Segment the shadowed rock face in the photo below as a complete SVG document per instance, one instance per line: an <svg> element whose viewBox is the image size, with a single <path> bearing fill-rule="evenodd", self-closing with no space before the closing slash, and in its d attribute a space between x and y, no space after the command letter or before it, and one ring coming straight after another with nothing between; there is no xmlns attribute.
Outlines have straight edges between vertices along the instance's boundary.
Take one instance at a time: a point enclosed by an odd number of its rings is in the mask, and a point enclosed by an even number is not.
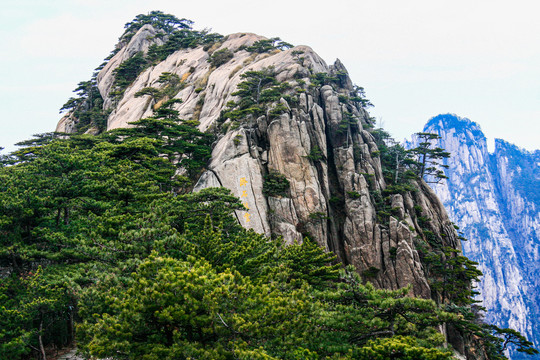
<svg viewBox="0 0 540 360"><path fill-rule="evenodd" d="M451 216L468 240L462 244L465 255L477 262L484 275L479 285L480 298L487 309L486 320L501 327L510 327L520 331L538 346L540 329L538 322L540 315L540 285L539 281L540 269L540 191L540 151L530 152L518 148L500 139L496 139L494 152L490 154L487 148L486 139L479 126L470 120L447 114L430 119L423 131L438 133L441 137L437 145L453 155L445 161L449 168L444 170L449 179L432 187L443 203ZM512 359L532 358L528 356L512 353Z"/></svg>
<svg viewBox="0 0 540 360"><path fill-rule="evenodd" d="M430 298L431 292L415 244L416 239L422 237L415 205L422 206L421 215L432 220L429 225L435 234L445 234L441 242L461 249L456 233L437 197L423 182L417 185L419 191L392 195L391 202L395 215L383 224L378 220L374 194L382 192L386 187L376 144L369 130L372 126L369 114L357 103L347 100L354 88L346 70L339 60L329 66L308 46L299 46L283 51L277 50L260 54L253 54L243 49L264 37L251 34L231 34L208 50L202 47L178 50L163 61L146 69L124 92L120 100L109 97L115 68L130 55L146 51L153 41L163 41L148 35L156 31L146 24L125 44L119 44L120 49L98 75L98 87L107 107L112 110L108 120L108 129L130 126L130 122L152 115L155 104L150 96L134 97L144 87L160 87L159 77L164 71L176 74L184 81L183 88L174 96L184 101L175 105L182 118L199 120L201 129L219 134L214 146L210 163L196 185L195 190L207 187L222 186L229 188L250 210L237 212L238 222L260 233L282 235L287 242L301 241L306 234L330 251L334 251L342 262L354 265L377 286L392 289L412 285L412 295ZM268 113L257 118L248 116L233 126L228 119L219 119L228 102L239 99L234 94L246 71L259 71L272 68L277 82L290 84L277 103L270 105L270 109L280 103L284 109L279 115ZM285 176L290 185L286 196L267 196L263 193L264 176L275 171ZM208 60L212 52L227 48L235 55L219 67L212 67ZM324 73L335 79L325 85L314 82L311 74ZM69 113L62 121L62 127L69 129Z"/></svg>

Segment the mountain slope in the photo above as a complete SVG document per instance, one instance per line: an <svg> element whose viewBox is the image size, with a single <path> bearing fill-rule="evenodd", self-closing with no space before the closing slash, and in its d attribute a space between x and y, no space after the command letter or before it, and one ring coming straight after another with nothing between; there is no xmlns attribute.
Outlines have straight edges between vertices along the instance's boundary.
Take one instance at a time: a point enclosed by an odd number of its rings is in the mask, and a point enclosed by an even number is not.
<svg viewBox="0 0 540 360"><path fill-rule="evenodd" d="M365 108L369 105L362 88L354 85L340 60L329 66L308 46L293 47L277 39L270 39L252 34L233 34L225 37L190 30L186 27L172 30L158 23L130 24L108 60L88 84L82 97L64 108L68 111L58 124L57 131L71 133L92 133L132 126L131 122L150 116L170 105L186 121L198 124L199 128L216 136L210 161L194 186L195 192L207 187L224 186L243 202L246 211L235 211L241 226L269 236L281 235L289 244L307 237L336 254L343 264L353 264L364 280L380 288L396 289L411 286L410 295L432 299L441 306L453 304L456 309L468 309L471 280L475 273L461 255L461 245L455 229L439 199L423 180L409 176L387 176L392 165L381 155L387 147L381 132L373 130L373 122ZM472 333L449 323L441 327L441 331L458 352L470 359L483 357L481 348L473 346Z"/></svg>
<svg viewBox="0 0 540 360"><path fill-rule="evenodd" d="M371 127L369 115L358 103L342 99L354 96L354 89L345 69L339 61L329 67L310 47L299 46L283 51L276 49L262 53L250 52L244 49L265 38L252 34L232 34L205 51L205 46L178 50L159 63L144 70L118 99L112 96L115 70L131 54L148 51L149 34L157 33L150 25L143 25L97 75L97 85L107 107L111 110L107 123L107 130L127 126L131 122L152 114L156 103L150 96L135 96L143 88L160 86L159 76L166 72L178 75L183 83L175 97L183 100L176 107L182 118L199 120L201 130L216 129L224 133L215 144L211 162L196 187L225 186L244 199L250 210L238 213L239 223L260 233L282 235L288 242L301 241L303 235L309 234L320 244L336 253L342 261L353 264L363 271L371 269L378 273L374 280L386 288L400 288L412 282L414 294L429 297L430 293L413 241L415 224L410 214L414 202L423 202L431 216L436 218L437 233L453 233L439 202L430 194L394 194L392 200L404 216L403 223L393 217L386 227L376 222L376 209L370 198L370 191L380 192L386 188L379 158L370 155L378 150L373 138L362 126ZM259 72L270 68L276 81L290 87L278 101L286 109L277 115L265 114L236 121L224 120L219 117L228 103L238 98L234 94L245 73L250 71ZM263 191L264 175L275 171L285 176L291 185L287 196L264 196ZM211 54L226 49L234 53L233 58L215 68L209 61ZM63 131L76 128L67 114L56 129ZM310 156L317 148L321 153L317 160ZM452 246L459 246L459 242L449 238ZM395 249L397 256L391 256L390 249Z"/></svg>
<svg viewBox="0 0 540 360"><path fill-rule="evenodd" d="M486 320L503 327L512 327L520 331L538 344L538 334L540 330L537 320L540 316L538 305L540 298L540 288L538 283L539 261L540 203L538 199L540 151L529 152L496 138L494 152L490 154L487 148L486 139L479 126L470 120L448 114L434 117L426 125L423 131L436 133L441 137L436 144L452 154L444 163L450 167L444 170L448 179L438 184L433 184L433 188L442 201L449 213L469 241L463 242L463 250L466 255L477 262L484 275L479 285L480 298L487 309ZM525 358L517 354L513 354L512 359Z"/></svg>

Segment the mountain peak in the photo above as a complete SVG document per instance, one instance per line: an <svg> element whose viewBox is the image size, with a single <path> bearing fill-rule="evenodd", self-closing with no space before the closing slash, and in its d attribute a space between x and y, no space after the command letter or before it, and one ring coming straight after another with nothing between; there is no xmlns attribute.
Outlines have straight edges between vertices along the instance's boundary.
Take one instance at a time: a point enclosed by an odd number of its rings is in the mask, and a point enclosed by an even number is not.
<svg viewBox="0 0 540 360"><path fill-rule="evenodd" d="M449 167L444 171L448 181L434 186L435 191L442 200L452 219L461 229L468 241L463 243L463 250L466 256L477 262L484 275L479 285L483 306L487 308L486 319L500 327L511 326L521 331L536 343L540 343L539 330L536 320L540 312L537 305L540 297L540 289L537 280L540 270L538 266L540 215L540 151L529 152L501 139L495 139L495 148L492 154L487 151L485 137L477 123L453 114L444 114L430 118L423 131L437 133L441 137L435 144L453 154L446 162ZM523 359L518 354L512 354L512 359Z"/></svg>
<svg viewBox="0 0 540 360"><path fill-rule="evenodd" d="M157 13L152 16L138 16L134 22L127 25L128 35L124 36L108 61L89 84L93 96L74 100L64 107L70 111L59 124L81 134L95 121L91 116L100 114L101 131L130 127L141 118L155 120L164 114L180 124L188 123L213 138L209 162L198 168L186 191L225 186L244 206L234 212L239 224L260 234L283 237L285 243L303 242L306 237L337 256L338 260L354 266L359 274L378 288L399 289L410 286L410 295L459 304L469 304L471 272L452 286L455 296L440 290L437 270L426 263L433 258L443 260L461 253L461 246L457 233L440 201L417 173L406 165L403 148L398 145L389 146L384 130L374 129L374 121L366 110L371 105L362 87L354 85L340 59L329 65L309 46L294 46L275 38L268 38L249 33L239 33L226 36L193 30L188 22ZM461 347L460 334L447 337L463 354L469 350ZM97 98L102 101L90 106L85 105ZM438 119L448 121L452 115L447 114ZM461 265L456 263L455 270L462 271Z"/></svg>
<svg viewBox="0 0 540 360"><path fill-rule="evenodd" d="M429 129L451 129L457 132L469 132L472 137L477 140L485 139L484 135L479 124L470 120L469 118L461 117L455 114L448 113L446 114L440 114L431 118L424 127L424 132L432 130Z"/></svg>

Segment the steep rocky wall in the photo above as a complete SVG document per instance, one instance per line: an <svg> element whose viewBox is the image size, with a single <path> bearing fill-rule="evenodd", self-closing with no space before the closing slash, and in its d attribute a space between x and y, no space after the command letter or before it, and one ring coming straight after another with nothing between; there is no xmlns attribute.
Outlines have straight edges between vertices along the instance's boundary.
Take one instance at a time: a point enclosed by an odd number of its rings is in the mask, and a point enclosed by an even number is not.
<svg viewBox="0 0 540 360"><path fill-rule="evenodd" d="M110 94L115 68L129 57L141 51L145 52L153 42L160 41L151 25L145 25L124 44L97 76L98 87L106 106L112 110L108 119L108 129L130 126L130 122L152 115L156 104L150 96L135 96L142 88L163 86L157 81L162 73L169 72L179 76L183 85L176 95L183 102L175 105L182 118L199 120L201 129L219 133L207 171L202 174L194 190L214 186L225 186L243 201L248 210L236 212L241 225L261 233L282 235L287 242L300 241L307 235L326 248L336 253L342 262L355 265L366 278L381 287L396 289L411 284L413 296L431 297L431 292L415 244L423 235L417 220L415 205L422 207L422 215L430 219L430 225L443 243L459 248L457 236L439 200L423 183L417 184L418 191L391 195L393 215L382 222L374 197L386 189L377 146L369 130L372 126L369 114L357 103L347 100L354 91L353 84L341 62L328 65L308 46L297 46L284 51L276 50L259 54L246 51L246 47L266 38L252 34L232 34L212 46L178 50L163 61L147 68L124 92L121 98L112 98ZM277 115L269 111L278 104L271 105L266 114L256 118L249 116L238 123L220 117L227 103L239 99L234 93L246 72L270 69L279 83L289 83L279 102L285 110ZM283 174L290 185L286 195L265 196L264 177L273 171ZM234 54L227 62L216 67L209 62L211 53L227 48ZM324 73L335 80L326 83L314 82L313 75ZM64 129L70 129L69 117L60 121Z"/></svg>
<svg viewBox="0 0 540 360"><path fill-rule="evenodd" d="M537 192L539 177L540 152L528 153L497 138L494 154L488 152L486 139L477 123L451 115L440 115L429 121L423 131L436 133L442 138L435 144L453 154L445 163L450 167L444 170L448 177L446 181L432 185L435 192L442 201L452 218L469 241L463 242L464 254L478 263L484 275L478 287L480 292L479 298L487 309L486 320L501 327L510 327L520 331L538 344L538 320L540 313L538 306L540 290L539 283L539 245L540 217ZM531 358L516 353L512 355L512 359ZM516 181L523 185L516 187Z"/></svg>
<svg viewBox="0 0 540 360"><path fill-rule="evenodd" d="M302 240L307 236L337 255L341 263L354 265L365 279L382 288L396 289L411 285L411 295L440 300L440 296L430 288L426 267L422 263L417 246L429 246L425 232L430 231L439 248L450 246L460 251L461 245L456 232L437 196L423 181L411 181L414 191L391 191L386 183L376 141L372 133L373 121L362 106L363 102L350 100L359 95L340 60L329 66L308 46L297 46L283 51L276 49L261 53L247 51L247 47L267 38L247 33L232 34L213 44L176 51L160 62L147 67L119 96L112 93L116 68L138 52L147 53L152 44L162 45L167 38L147 24L119 42L114 55L96 76L97 86L104 101L104 110L110 111L107 121L107 130L131 126L131 122L153 115L162 102L172 97L183 101L173 105L183 119L199 121L200 129L216 135L210 162L195 186L194 191L207 187L224 186L243 201L246 210L235 212L240 225L270 236L280 235L289 243ZM230 103L240 100L235 93L248 72L269 72L283 88L277 100L267 106L265 113L233 120L223 115ZM181 82L175 95L158 100L148 95L136 96L144 87L160 88L164 86L159 80L163 73L176 74ZM288 180L288 189L279 195L270 193L265 188L266 176L277 173ZM76 120L69 111L59 123L56 131L77 132ZM450 334L442 330L456 349L465 354L467 341L459 334ZM233 55L218 66L211 64L212 54L227 48Z"/></svg>

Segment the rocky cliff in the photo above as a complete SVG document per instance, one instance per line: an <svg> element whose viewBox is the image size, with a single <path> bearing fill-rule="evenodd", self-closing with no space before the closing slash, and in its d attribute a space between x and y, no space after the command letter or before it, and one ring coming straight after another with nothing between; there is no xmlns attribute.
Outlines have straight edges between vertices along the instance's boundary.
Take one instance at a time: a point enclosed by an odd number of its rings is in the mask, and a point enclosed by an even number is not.
<svg viewBox="0 0 540 360"><path fill-rule="evenodd" d="M462 250L458 236L441 203L433 192L423 181L410 180L410 188L396 189L388 186L389 179L384 176L378 145L372 133L373 121L365 109L366 102L361 88L354 86L343 64L338 59L330 66L308 46L283 47L273 46L274 40L247 33L233 34L203 45L179 48L158 61L154 61L135 76L128 86L118 91L117 80L122 65L137 56L146 58L158 46L169 43L168 34L147 24L122 38L113 55L97 74L95 80L107 119L106 130L130 126L130 122L149 116L167 99L182 99L173 106L183 118L198 121L200 129L216 135L210 162L195 186L195 191L206 187L225 186L243 201L247 211L237 211L238 221L245 227L267 235L281 235L288 242L301 241L306 235L327 249L334 252L343 263L355 265L364 278L383 288L395 289L410 285L412 295L440 300L439 294L430 287L428 272L421 260L422 254L418 249L419 244L429 247L432 242ZM82 131L75 110L70 110L58 124L57 131L66 132ZM151 95L165 89L162 74L173 74L179 81L169 87L177 90L161 98ZM261 112L242 105L245 99L238 89L249 91L250 100ZM455 337L450 339L463 354L469 351ZM97 126L85 127L87 132L100 131ZM271 45L261 51L260 44Z"/></svg>
<svg viewBox="0 0 540 360"><path fill-rule="evenodd" d="M540 151L529 152L496 138L494 152L489 154L485 137L478 125L470 120L447 114L431 118L422 131L436 133L441 137L436 145L453 154L444 163L450 167L444 170L448 179L432 187L468 241L463 242L463 250L466 256L478 262L484 276L478 285L480 292L479 298L487 309L486 317L488 321L502 327L512 327L525 334L538 345L540 341L539 313L540 291L538 279L539 272L540 206L539 190L540 182ZM524 355L512 354L512 359L522 359Z"/></svg>

